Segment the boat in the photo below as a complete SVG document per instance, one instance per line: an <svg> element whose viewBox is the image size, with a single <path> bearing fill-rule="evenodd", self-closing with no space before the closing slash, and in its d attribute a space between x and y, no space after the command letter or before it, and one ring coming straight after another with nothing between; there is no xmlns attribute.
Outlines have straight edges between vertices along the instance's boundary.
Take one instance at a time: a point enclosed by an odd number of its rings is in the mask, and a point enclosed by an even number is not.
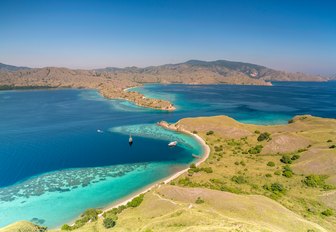
<svg viewBox="0 0 336 232"><path fill-rule="evenodd" d="M131 135L130 133L129 142L130 147L131 146L133 142L133 140Z"/></svg>
<svg viewBox="0 0 336 232"><path fill-rule="evenodd" d="M173 147L177 145L177 141L172 141L174 142L170 142L168 145L169 147Z"/></svg>
<svg viewBox="0 0 336 232"><path fill-rule="evenodd" d="M99 133L103 133L103 131L99 129L97 129L98 134Z"/></svg>

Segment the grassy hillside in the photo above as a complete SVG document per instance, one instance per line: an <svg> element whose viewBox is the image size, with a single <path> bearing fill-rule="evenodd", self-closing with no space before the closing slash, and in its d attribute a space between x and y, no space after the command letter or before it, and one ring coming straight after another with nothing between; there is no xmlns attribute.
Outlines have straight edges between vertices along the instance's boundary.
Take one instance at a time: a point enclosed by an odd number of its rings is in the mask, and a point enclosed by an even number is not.
<svg viewBox="0 0 336 232"><path fill-rule="evenodd" d="M306 115L295 117L288 125L260 126L240 123L226 116L191 118L183 119L174 125L175 129L192 131L202 137L212 150L208 159L198 167L191 165L189 171L168 184L160 184L127 206L116 208L98 216L99 211L90 211L82 216L76 224L80 227L75 231L229 231L333 231L336 226L336 192L335 188L336 170L336 120L319 118Z"/></svg>

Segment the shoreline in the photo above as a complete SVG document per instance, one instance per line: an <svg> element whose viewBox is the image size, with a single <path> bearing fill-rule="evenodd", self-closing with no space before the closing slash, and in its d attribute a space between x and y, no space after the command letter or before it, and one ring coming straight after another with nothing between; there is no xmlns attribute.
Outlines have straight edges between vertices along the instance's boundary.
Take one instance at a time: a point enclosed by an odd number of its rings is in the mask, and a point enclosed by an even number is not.
<svg viewBox="0 0 336 232"><path fill-rule="evenodd" d="M183 169L178 172L171 175L155 182L146 186L143 188L115 202L103 208L103 212L98 216L101 217L107 211L120 206L125 205L136 197L149 191L161 185L161 183L166 184L167 184L181 175L185 173L189 170L189 166L188 168ZM158 123L158 125L164 128L165 129L187 134L193 137L199 142L203 149L203 153L201 159L197 159L199 160L194 165L198 166L202 163L209 157L210 153L210 148L202 138L198 135L194 134L189 131L185 130L181 131L172 129L164 126Z"/></svg>

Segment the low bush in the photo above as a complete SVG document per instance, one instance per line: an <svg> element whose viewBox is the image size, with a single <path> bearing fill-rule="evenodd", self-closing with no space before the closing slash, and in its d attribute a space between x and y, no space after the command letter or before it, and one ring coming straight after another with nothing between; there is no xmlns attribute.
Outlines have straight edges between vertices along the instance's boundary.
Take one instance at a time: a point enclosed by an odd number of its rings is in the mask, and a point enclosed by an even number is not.
<svg viewBox="0 0 336 232"><path fill-rule="evenodd" d="M293 172L289 165L285 165L283 168L283 170L282 175L288 178L292 177L294 173Z"/></svg>
<svg viewBox="0 0 336 232"><path fill-rule="evenodd" d="M325 216L332 216L333 214L333 213L332 209L328 209L321 212L321 214Z"/></svg>
<svg viewBox="0 0 336 232"><path fill-rule="evenodd" d="M240 176L242 175L238 176L233 176L231 179L232 181L238 184L242 184L247 183L247 182L244 177L245 176Z"/></svg>
<svg viewBox="0 0 336 232"><path fill-rule="evenodd" d="M116 225L116 221L115 221L111 218L105 218L103 221L103 223L104 227L108 229L109 228L111 228L115 226Z"/></svg>
<svg viewBox="0 0 336 232"><path fill-rule="evenodd" d="M204 203L204 200L199 197L198 197L195 202L196 204L200 204Z"/></svg>
<svg viewBox="0 0 336 232"><path fill-rule="evenodd" d="M286 190L282 184L276 182L269 185L265 185L262 187L266 190L271 192L276 195L284 194L286 191Z"/></svg>
<svg viewBox="0 0 336 232"><path fill-rule="evenodd" d="M281 162L287 164L291 164L292 162L291 158L287 155L283 155L281 159L280 160Z"/></svg>
<svg viewBox="0 0 336 232"><path fill-rule="evenodd" d="M332 149L336 148L336 145L333 145L329 146L330 149Z"/></svg>
<svg viewBox="0 0 336 232"><path fill-rule="evenodd" d="M256 145L256 146L249 149L248 152L250 154L257 154L261 152L263 147L262 145Z"/></svg>
<svg viewBox="0 0 336 232"><path fill-rule="evenodd" d="M267 164L267 166L274 167L275 165L275 163L271 161L270 160Z"/></svg>
<svg viewBox="0 0 336 232"><path fill-rule="evenodd" d="M303 181L304 184L309 187L315 187L313 188L320 187L324 187L325 185L325 180L327 177L328 176L318 175L313 175L315 174L307 176L306 176Z"/></svg>
<svg viewBox="0 0 336 232"><path fill-rule="evenodd" d="M330 139L326 141L329 143L333 141Z"/></svg>
<svg viewBox="0 0 336 232"><path fill-rule="evenodd" d="M260 134L260 131L259 130L255 130L254 134L255 133L256 134Z"/></svg>
<svg viewBox="0 0 336 232"><path fill-rule="evenodd" d="M269 174L264 175L268 178L272 177L272 175L268 173Z"/></svg>
<svg viewBox="0 0 336 232"><path fill-rule="evenodd" d="M140 194L140 195L134 198L129 202L127 204L128 207L132 207L134 208L138 206L142 203L144 196L144 194Z"/></svg>
<svg viewBox="0 0 336 232"><path fill-rule="evenodd" d="M259 142L270 139L270 134L267 132L263 132L265 133L262 133L259 135L257 139Z"/></svg>
<svg viewBox="0 0 336 232"><path fill-rule="evenodd" d="M214 131L210 130L212 131L209 131L205 134L208 135L213 135L214 133Z"/></svg>
<svg viewBox="0 0 336 232"><path fill-rule="evenodd" d="M61 230L67 230L67 231L72 229L71 226L67 225L69 224L64 224L63 226L62 224Z"/></svg>
<svg viewBox="0 0 336 232"><path fill-rule="evenodd" d="M191 133L195 134L199 133L195 130Z"/></svg>
<svg viewBox="0 0 336 232"><path fill-rule="evenodd" d="M281 176L281 172L279 171L275 171L274 174L279 176L280 174Z"/></svg>
<svg viewBox="0 0 336 232"><path fill-rule="evenodd" d="M296 154L295 154L291 157L291 161L292 159L293 161L299 159L300 157L300 155Z"/></svg>

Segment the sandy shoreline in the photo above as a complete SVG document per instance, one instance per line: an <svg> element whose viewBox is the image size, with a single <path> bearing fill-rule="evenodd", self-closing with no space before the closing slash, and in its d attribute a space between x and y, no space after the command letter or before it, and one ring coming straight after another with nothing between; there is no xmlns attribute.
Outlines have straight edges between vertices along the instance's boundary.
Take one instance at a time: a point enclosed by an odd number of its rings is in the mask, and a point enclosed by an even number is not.
<svg viewBox="0 0 336 232"><path fill-rule="evenodd" d="M122 205L125 205L133 199L141 194L145 193L160 185L160 183L168 184L171 181L188 171L189 167L188 167L184 169L167 177L153 183L134 193L110 205L103 209L103 213L99 215L101 217L103 214L105 212ZM198 160L195 164L197 166L201 164L203 162L209 157L210 153L210 149L209 147L201 137L186 130L182 131L173 130L173 129L162 126L164 128L168 130L171 130L187 134L194 137L201 145L203 149L203 151L202 158Z"/></svg>

